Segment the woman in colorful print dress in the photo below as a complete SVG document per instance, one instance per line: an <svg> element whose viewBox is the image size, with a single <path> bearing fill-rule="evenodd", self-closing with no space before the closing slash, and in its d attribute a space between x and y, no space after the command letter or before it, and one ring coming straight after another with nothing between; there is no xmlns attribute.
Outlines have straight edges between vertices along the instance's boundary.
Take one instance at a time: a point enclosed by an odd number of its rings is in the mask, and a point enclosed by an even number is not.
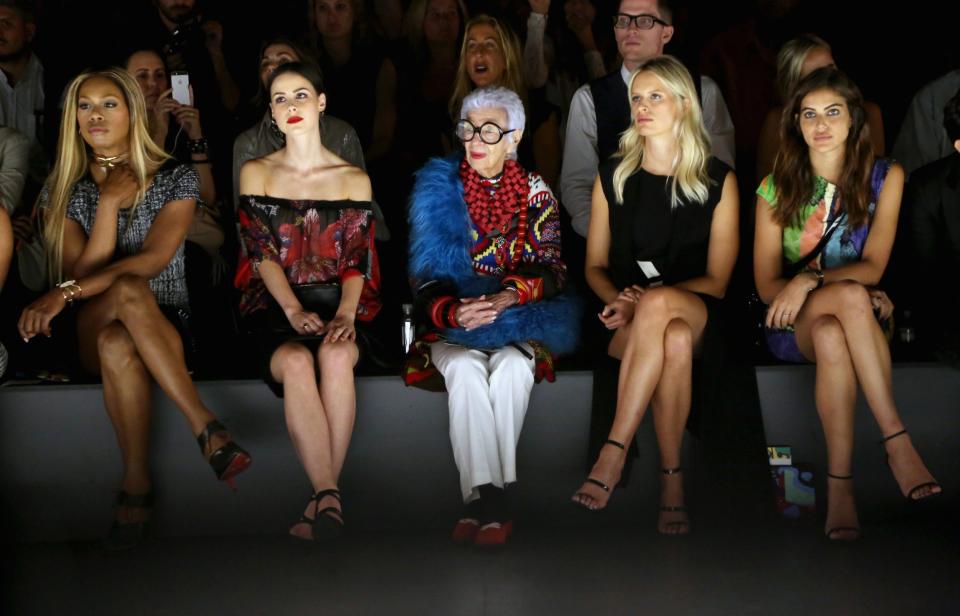
<svg viewBox="0 0 960 616"><path fill-rule="evenodd" d="M854 408L858 383L879 425L889 465L904 497L914 500L926 498L942 491L919 456L898 414L892 391L890 350L880 323L890 318L893 306L884 293L876 288L886 267L895 235L904 180L902 166L874 156L863 99L856 85L834 67L815 70L799 83L781 119L781 146L772 173L758 187L754 267L757 290L769 307L765 322L769 347L780 360L816 363L816 404L824 430L827 449L828 506L825 533L830 540L851 541L862 536L855 505L851 468Z"/></svg>

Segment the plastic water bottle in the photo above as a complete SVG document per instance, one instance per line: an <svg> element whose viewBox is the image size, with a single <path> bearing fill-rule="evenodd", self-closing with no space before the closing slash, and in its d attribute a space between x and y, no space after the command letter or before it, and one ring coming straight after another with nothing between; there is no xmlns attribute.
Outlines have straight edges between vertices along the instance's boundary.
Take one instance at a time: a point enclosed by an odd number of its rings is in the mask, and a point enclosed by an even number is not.
<svg viewBox="0 0 960 616"><path fill-rule="evenodd" d="M415 331L413 317L413 304L406 303L402 305L402 329L401 333L402 349L404 354L408 353L415 339Z"/></svg>

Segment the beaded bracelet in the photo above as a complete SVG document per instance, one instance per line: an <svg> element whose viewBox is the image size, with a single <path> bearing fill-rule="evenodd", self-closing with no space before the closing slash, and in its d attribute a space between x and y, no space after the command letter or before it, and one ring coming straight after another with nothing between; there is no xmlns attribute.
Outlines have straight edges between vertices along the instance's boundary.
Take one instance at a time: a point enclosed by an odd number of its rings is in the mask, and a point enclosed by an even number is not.
<svg viewBox="0 0 960 616"><path fill-rule="evenodd" d="M207 154L209 151L209 143L206 138L200 137L202 138L188 140L188 149L191 154Z"/></svg>

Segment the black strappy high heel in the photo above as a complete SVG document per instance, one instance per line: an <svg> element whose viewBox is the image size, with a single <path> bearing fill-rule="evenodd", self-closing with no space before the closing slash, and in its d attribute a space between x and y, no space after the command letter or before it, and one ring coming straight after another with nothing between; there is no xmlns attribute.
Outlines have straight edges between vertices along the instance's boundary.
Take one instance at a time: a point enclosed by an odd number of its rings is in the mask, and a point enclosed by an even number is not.
<svg viewBox="0 0 960 616"><path fill-rule="evenodd" d="M862 531L861 527L843 526L828 528L825 534L826 538L832 542L841 543L848 543L858 541L862 536ZM826 474L828 478L843 481L852 481L853 475L838 476L828 472ZM852 533L852 536L845 538L834 538L834 535L841 532Z"/></svg>
<svg viewBox="0 0 960 616"><path fill-rule="evenodd" d="M303 514L298 521L310 525L313 541L328 541L341 537L344 530L341 495L337 488L319 490L311 496L311 502L315 503L314 517L310 518ZM327 496L332 496L340 503L340 507L331 506L321 509L320 501Z"/></svg>
<svg viewBox="0 0 960 616"><path fill-rule="evenodd" d="M130 522L121 521L115 519L106 538L103 543L103 549L110 551L120 551L134 548L141 543L145 535L149 520ZM148 510L152 509L154 497L152 491L145 494L129 494L122 490L117 494L116 508L122 507L144 509Z"/></svg>
<svg viewBox="0 0 960 616"><path fill-rule="evenodd" d="M598 486L605 492L610 493L616 486L610 486L595 478L591 477L587 477L586 482ZM603 445L612 445L622 450L626 449L625 445L617 441L608 438ZM589 507L577 501L574 501L579 505L584 508L591 511L595 511L595 509ZM584 496L591 496L583 492L578 491L573 497Z"/></svg>
<svg viewBox="0 0 960 616"><path fill-rule="evenodd" d="M232 489L236 490L234 478L249 467L252 462L250 454L231 440L207 455L207 460L215 473L217 479L226 482ZM228 434L226 428L216 419L207 424L203 431L196 437L202 453L206 452L207 447L212 437L217 434Z"/></svg>
<svg viewBox="0 0 960 616"><path fill-rule="evenodd" d="M914 503L927 499L942 493L942 486L937 481L929 481L918 484L911 488L905 496L907 501ZM889 453L886 453L885 446L888 441L907 434L909 432L905 429L893 434L885 437L880 440L878 444L885 450L885 461L888 467L890 467L889 457ZM934 487L941 488L939 492L931 492L924 496L917 498L913 498L914 494L925 489Z"/></svg>
<svg viewBox="0 0 960 616"><path fill-rule="evenodd" d="M682 513L687 514L688 510L686 506L675 506L659 505L657 509L661 512L670 513ZM680 535L689 534L690 530L690 526L689 519L672 522L668 522L666 526L683 526L687 529L685 533L666 533L660 530L661 534L676 535ZM668 476L682 473L682 467L676 467L678 468L666 469L661 469L661 473Z"/></svg>

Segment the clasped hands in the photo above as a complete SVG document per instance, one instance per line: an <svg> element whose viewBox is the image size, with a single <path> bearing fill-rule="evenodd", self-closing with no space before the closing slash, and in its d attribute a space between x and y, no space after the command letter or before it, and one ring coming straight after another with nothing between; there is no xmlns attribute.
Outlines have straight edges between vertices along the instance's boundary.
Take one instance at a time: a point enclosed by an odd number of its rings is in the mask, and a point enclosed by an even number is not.
<svg viewBox="0 0 960 616"><path fill-rule="evenodd" d="M338 342L355 341L356 333L354 317L346 315L337 314L334 318L325 323L317 313L305 310L301 307L285 313L290 324L296 332L306 335L324 336L323 344Z"/></svg>
<svg viewBox="0 0 960 616"><path fill-rule="evenodd" d="M609 330L617 329L626 325L632 321L636 305L642 294L646 291L645 287L638 285L632 285L623 289L613 302L606 304L598 316L601 321Z"/></svg>
<svg viewBox="0 0 960 616"><path fill-rule="evenodd" d="M461 304L456 308L455 318L458 325L468 331L493 323L503 311L519 302L519 294L511 289L506 289L494 294L470 298L461 298Z"/></svg>

